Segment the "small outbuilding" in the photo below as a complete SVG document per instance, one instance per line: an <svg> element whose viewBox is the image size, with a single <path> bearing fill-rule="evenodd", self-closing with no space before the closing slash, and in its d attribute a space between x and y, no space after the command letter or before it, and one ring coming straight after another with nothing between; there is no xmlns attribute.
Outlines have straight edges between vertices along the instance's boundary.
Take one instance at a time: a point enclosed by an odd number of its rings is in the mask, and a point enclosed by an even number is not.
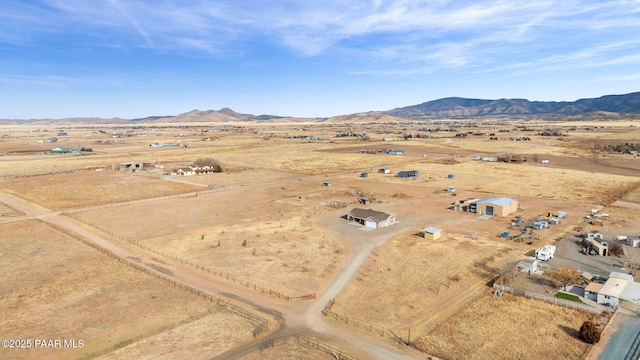
<svg viewBox="0 0 640 360"><path fill-rule="evenodd" d="M420 172L416 170L411 170L409 171L401 171L396 174L396 177L403 178L416 178L420 176Z"/></svg>
<svg viewBox="0 0 640 360"><path fill-rule="evenodd" d="M521 270L523 272L527 272L530 274L542 274L542 271L539 270L540 264L540 260L536 259L532 257L530 257L522 260L517 264L517 268Z"/></svg>
<svg viewBox="0 0 640 360"><path fill-rule="evenodd" d="M447 192L454 193L456 192L456 187L454 186L448 186L447 188Z"/></svg>
<svg viewBox="0 0 640 360"><path fill-rule="evenodd" d="M368 177L368 173L364 172L366 173L361 173L360 176L362 178L366 178Z"/></svg>
<svg viewBox="0 0 640 360"><path fill-rule="evenodd" d="M423 229L423 237L428 240L436 240L440 238L442 233L442 230L438 228L434 227L428 227Z"/></svg>
<svg viewBox="0 0 640 360"><path fill-rule="evenodd" d="M383 167L378 170L379 173L388 174L391 172L390 168L387 167Z"/></svg>

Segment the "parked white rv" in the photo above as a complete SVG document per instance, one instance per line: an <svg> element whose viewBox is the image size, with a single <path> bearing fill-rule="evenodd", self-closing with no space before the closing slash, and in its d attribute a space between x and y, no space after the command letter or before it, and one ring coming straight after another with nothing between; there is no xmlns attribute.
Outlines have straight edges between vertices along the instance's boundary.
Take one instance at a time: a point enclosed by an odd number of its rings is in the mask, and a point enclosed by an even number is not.
<svg viewBox="0 0 640 360"><path fill-rule="evenodd" d="M546 245L537 249L535 252L535 258L539 260L546 261L547 261L553 257L556 251L556 246L554 245Z"/></svg>

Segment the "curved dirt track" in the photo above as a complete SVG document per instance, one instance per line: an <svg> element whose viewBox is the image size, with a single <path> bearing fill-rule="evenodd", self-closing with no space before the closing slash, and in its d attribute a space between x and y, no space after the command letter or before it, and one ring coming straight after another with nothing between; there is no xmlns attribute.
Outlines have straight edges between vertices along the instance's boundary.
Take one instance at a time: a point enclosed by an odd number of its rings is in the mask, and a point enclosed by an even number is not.
<svg viewBox="0 0 640 360"><path fill-rule="evenodd" d="M234 359L259 350L265 342L290 335L299 334L314 338L341 350L357 358L398 359L413 359L427 355L410 348L394 349L390 343L381 345L371 342L366 336L324 321L321 311L328 302L336 297L349 285L373 250L398 233L414 225L409 221L397 224L390 228L374 232L364 232L349 239L347 246L348 255L343 265L327 289L312 303L286 303L252 290L232 285L213 279L206 274L171 259L158 259L158 256L128 243L115 242L105 238L57 212L53 212L21 199L4 193L0 193L0 201L24 213L22 217L0 219L0 223L35 218L61 227L79 235L112 252L115 256L135 262L146 269L161 276L222 298L258 313L269 320L268 334L230 350L216 358L223 359Z"/></svg>

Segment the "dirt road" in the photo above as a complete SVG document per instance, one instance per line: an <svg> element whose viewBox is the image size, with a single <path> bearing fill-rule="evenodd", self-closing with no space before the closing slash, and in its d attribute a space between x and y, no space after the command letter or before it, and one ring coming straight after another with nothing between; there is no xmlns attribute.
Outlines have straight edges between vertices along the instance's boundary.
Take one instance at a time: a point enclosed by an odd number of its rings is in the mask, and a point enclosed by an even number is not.
<svg viewBox="0 0 640 360"><path fill-rule="evenodd" d="M119 257L134 262L148 270L163 277L212 294L225 299L241 307L248 308L266 318L270 319L269 334L222 354L219 358L232 359L256 351L269 339L275 339L296 333L316 338L360 358L395 359L412 359L426 355L411 349L395 349L389 344L375 344L362 335L334 325L324 321L321 311L328 301L337 297L355 277L361 267L374 249L399 233L415 225L408 221L404 222L390 228L374 231L364 231L359 227L352 228L347 242L349 255L327 290L312 303L286 303L255 291L221 282L202 272L168 258L158 259L158 255L149 253L144 250L129 243L107 239L57 212L53 212L8 194L0 193L0 201L27 214L21 218L36 218L64 228L89 240Z"/></svg>

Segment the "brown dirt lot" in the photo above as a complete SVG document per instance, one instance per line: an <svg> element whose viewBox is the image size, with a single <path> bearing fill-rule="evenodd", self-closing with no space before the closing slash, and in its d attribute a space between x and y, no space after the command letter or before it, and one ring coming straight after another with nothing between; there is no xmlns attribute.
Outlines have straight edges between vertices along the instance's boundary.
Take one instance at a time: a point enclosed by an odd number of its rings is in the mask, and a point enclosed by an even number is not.
<svg viewBox="0 0 640 360"><path fill-rule="evenodd" d="M578 331L583 322L592 318L592 314L510 294L499 297L489 292L468 307L450 318L431 333L416 340L415 345L426 352L447 359L551 359L582 359L591 347L577 338Z"/></svg>
<svg viewBox="0 0 640 360"><path fill-rule="evenodd" d="M84 347L80 349L15 349L9 356L15 359L24 358L56 358L65 359L99 351L131 338L180 323L191 317L208 313L211 303L196 296L173 287L163 281L135 270L36 221L0 224L0 265L5 271L5 279L0 286L3 307L1 325L5 337L24 339L67 339L84 340ZM245 322L241 317L224 315L216 325L220 329L226 329L229 324ZM251 338L251 332L245 331L235 335L237 340Z"/></svg>

